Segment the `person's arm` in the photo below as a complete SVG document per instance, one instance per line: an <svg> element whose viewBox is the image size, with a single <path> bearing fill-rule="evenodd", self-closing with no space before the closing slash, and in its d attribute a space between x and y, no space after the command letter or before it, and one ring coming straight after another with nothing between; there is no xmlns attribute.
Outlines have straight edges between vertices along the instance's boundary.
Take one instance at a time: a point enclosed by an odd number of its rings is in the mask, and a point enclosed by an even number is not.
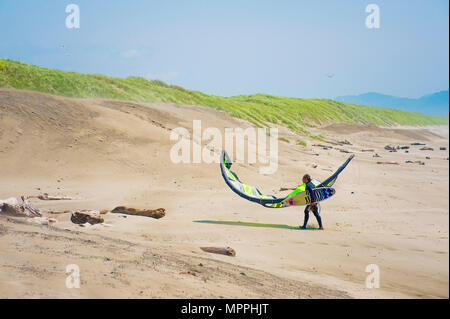
<svg viewBox="0 0 450 319"><path fill-rule="evenodd" d="M311 198L311 203L309 203L313 206L315 205L316 199L314 194L313 189L309 184L309 182L306 186L306 188Z"/></svg>

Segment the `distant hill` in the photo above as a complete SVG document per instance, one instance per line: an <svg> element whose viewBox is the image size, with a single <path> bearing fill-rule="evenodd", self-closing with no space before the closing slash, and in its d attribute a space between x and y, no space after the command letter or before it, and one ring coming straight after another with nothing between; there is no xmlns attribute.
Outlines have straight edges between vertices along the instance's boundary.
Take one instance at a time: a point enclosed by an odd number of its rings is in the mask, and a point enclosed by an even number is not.
<svg viewBox="0 0 450 319"><path fill-rule="evenodd" d="M411 112L417 112L433 116L449 116L449 90L442 91L432 94L426 95L418 99L397 97L373 92L359 95L354 95L342 96L335 98L336 101L345 102L360 105L366 105L390 108Z"/></svg>
<svg viewBox="0 0 450 319"><path fill-rule="evenodd" d="M370 106L359 106L327 99L307 99L283 97L264 94L247 95L228 97L211 95L174 85L170 85L158 80L149 80L139 77L116 78L98 74L83 74L50 69L8 60L0 60L0 87L35 91L74 98L103 98L127 101L163 103L173 103L181 105L194 105L210 107L223 111L234 117L246 120L258 126L263 127L278 125L284 126L295 132L313 137L308 129L315 126L337 123L347 123L370 124L387 126L404 125L418 126L436 124L448 124L450 118L446 117L427 116L423 114Z"/></svg>

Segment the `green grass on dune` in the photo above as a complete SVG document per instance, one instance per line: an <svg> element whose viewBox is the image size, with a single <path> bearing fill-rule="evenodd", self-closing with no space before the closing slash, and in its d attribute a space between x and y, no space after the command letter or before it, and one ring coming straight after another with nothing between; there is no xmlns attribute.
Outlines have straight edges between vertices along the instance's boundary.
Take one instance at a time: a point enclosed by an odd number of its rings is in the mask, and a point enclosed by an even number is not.
<svg viewBox="0 0 450 319"><path fill-rule="evenodd" d="M439 124L448 124L448 117L434 117L421 114L368 106L361 106L325 99L306 99L281 97L264 94L260 94L226 97L205 94L197 91L189 90L157 80L149 80L139 77L117 78L95 74L83 74L49 69L9 60L0 60L0 87L29 90L75 98L103 98L141 102L155 102L205 106L224 111L230 115L245 120L262 127L275 124L284 126L297 133L311 136L307 128L332 123L350 123L371 124L387 126L398 125L412 125L417 126Z"/></svg>

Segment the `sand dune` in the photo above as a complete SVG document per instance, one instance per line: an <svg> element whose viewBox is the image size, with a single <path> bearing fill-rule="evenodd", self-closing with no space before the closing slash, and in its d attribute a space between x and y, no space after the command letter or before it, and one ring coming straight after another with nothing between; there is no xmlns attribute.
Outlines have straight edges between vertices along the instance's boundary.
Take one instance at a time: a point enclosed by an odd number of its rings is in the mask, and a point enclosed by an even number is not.
<svg viewBox="0 0 450 319"><path fill-rule="evenodd" d="M54 226L35 225L22 218L0 216L0 297L125 297L280 298L449 298L449 250L448 127L412 128L384 128L344 124L337 124L311 130L325 136L325 141L310 140L280 128L280 134L289 139L291 143L279 142L279 167L276 175L258 174L258 165L237 164L233 167L243 181L258 186L263 193L281 195L280 187L295 187L306 171L319 180L325 178L349 156L338 149L355 153L356 157L336 183L337 195L321 205L325 232L195 223L194 220L218 220L295 225L303 222L303 208L267 209L239 198L227 188L220 175L217 164L173 164L169 156L173 143L168 136L174 128L183 127L192 133L192 120L201 120L203 128L252 127L247 123L210 108L167 104L147 104L95 99L71 99L26 91L0 89L0 198L37 195L45 193L77 197L70 201L32 201L44 214L58 219ZM167 215L160 219L106 213L104 222L111 226L81 227L70 222L70 213L51 214L76 209L111 209L120 205L144 208L166 208ZM80 289L66 289L65 267L69 264L79 264L82 278ZM380 269L380 289L369 289L365 287L366 267L376 263ZM200 250L200 246L230 246L236 250L236 257L209 254ZM335 146L328 150L312 145L345 140L351 141L351 145ZM410 146L409 151L389 152L383 148L387 145ZM415 142L424 143L434 151L420 151L421 146L411 146ZM308 146L295 145L296 138L307 140ZM400 165L381 165L377 161L396 162ZM404 161L423 161L425 166ZM316 224L312 216L309 223Z"/></svg>

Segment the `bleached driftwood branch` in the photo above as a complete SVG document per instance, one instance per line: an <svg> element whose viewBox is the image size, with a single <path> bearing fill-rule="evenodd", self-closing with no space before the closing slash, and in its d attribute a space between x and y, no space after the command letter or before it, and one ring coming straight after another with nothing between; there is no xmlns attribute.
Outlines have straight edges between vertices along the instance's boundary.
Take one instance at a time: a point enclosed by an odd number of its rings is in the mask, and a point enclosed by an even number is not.
<svg viewBox="0 0 450 319"><path fill-rule="evenodd" d="M100 216L100 212L96 210L92 210L90 211L77 211L72 213L71 217L71 221L76 224L84 224L88 223L92 225L102 223L104 222L104 219Z"/></svg>
<svg viewBox="0 0 450 319"><path fill-rule="evenodd" d="M377 164L386 165L399 165L399 163L397 162L393 162L385 161L387 162L378 161Z"/></svg>
<svg viewBox="0 0 450 319"><path fill-rule="evenodd" d="M120 206L115 208L110 212L113 213L118 213L130 215L136 215L150 217L158 219L164 217L165 215L165 209L163 208L153 209L155 210L149 209L140 209L130 208L122 206Z"/></svg>
<svg viewBox="0 0 450 319"><path fill-rule="evenodd" d="M200 247L203 251L211 253L220 254L234 257L236 254L235 250L233 248L229 247Z"/></svg>
<svg viewBox="0 0 450 319"><path fill-rule="evenodd" d="M5 200L0 200L0 213L6 214L14 216L33 217L40 217L42 216L38 209L33 206L29 201L24 199L24 196L21 196L21 203L15 198L9 198Z"/></svg>
<svg viewBox="0 0 450 319"><path fill-rule="evenodd" d="M36 196L30 196L27 198L37 198L41 200L70 200L74 199L72 197L62 196L50 195L47 193L43 193L43 194Z"/></svg>

